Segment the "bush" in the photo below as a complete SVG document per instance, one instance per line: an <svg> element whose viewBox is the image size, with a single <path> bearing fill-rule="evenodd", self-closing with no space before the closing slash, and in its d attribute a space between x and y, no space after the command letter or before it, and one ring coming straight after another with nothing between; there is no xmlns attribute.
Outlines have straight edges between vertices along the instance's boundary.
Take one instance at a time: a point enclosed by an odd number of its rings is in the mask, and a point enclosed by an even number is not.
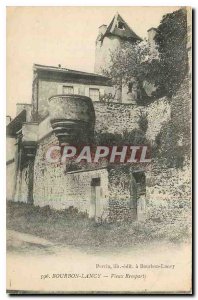
<svg viewBox="0 0 198 300"><path fill-rule="evenodd" d="M143 113L145 112L140 111L140 114L138 124L141 131L142 129L142 132L146 133L146 132L148 128L148 120L147 116L148 118L148 113Z"/></svg>
<svg viewBox="0 0 198 300"><path fill-rule="evenodd" d="M110 146L114 145L121 146L129 144L127 145L141 145L148 144L148 142L143 131L139 129L134 129L131 131L124 130L123 135L116 133L107 133L109 132L101 133L96 133L95 142L96 145L105 145Z"/></svg>

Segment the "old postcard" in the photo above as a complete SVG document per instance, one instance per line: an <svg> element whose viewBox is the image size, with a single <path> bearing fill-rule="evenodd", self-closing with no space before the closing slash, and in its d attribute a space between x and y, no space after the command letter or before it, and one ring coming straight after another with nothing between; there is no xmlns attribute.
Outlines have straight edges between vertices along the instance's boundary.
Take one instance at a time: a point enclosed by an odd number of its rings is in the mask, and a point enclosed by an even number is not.
<svg viewBox="0 0 198 300"><path fill-rule="evenodd" d="M23 293L112 294L192 294L192 225L191 152L192 78L192 24L191 7L65 7L7 7L7 157L6 161L7 177L7 292L13 294Z"/></svg>

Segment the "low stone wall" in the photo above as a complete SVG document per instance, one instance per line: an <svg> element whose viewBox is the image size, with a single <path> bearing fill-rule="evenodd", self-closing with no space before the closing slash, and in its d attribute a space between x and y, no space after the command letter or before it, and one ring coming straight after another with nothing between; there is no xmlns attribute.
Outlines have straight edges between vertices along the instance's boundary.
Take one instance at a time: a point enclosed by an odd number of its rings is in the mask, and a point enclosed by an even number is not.
<svg viewBox="0 0 198 300"><path fill-rule="evenodd" d="M68 199L73 199L73 206L78 208L79 211L83 211L87 213L92 218L92 210L95 210L97 205L98 209L96 213L96 218L106 219L108 214L108 202L109 198L108 183L108 173L106 169L96 169L96 170L73 172L66 174L67 186L65 192ZM91 183L93 178L100 178L100 203L96 204L96 199L93 199Z"/></svg>

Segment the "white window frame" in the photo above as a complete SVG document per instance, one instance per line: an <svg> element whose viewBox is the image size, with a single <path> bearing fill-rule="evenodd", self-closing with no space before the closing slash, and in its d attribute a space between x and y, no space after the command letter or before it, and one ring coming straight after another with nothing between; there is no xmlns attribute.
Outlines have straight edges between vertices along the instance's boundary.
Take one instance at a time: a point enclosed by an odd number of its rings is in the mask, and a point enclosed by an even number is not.
<svg viewBox="0 0 198 300"><path fill-rule="evenodd" d="M93 101L100 101L100 89L98 88L89 88L89 96L92 100ZM94 96L91 96L90 91L94 91L93 90L97 91L96 90L98 91L98 96L97 94L98 98L96 99L95 100ZM96 95L95 96L96 98Z"/></svg>
<svg viewBox="0 0 198 300"><path fill-rule="evenodd" d="M63 85L62 88L62 93L65 94L64 92L64 88L72 89L73 91L72 93L67 93L70 94L74 94L74 90L74 86L67 85Z"/></svg>

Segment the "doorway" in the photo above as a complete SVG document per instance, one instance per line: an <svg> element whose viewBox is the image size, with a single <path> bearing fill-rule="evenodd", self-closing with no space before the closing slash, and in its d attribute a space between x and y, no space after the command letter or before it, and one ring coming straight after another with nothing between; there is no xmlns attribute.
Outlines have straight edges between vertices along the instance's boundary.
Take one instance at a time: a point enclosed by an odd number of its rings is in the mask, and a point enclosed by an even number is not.
<svg viewBox="0 0 198 300"><path fill-rule="evenodd" d="M101 217L102 212L101 201L101 182L100 178L92 178L91 183L91 196L90 211L89 216L90 218L94 218L96 220Z"/></svg>
<svg viewBox="0 0 198 300"><path fill-rule="evenodd" d="M131 187L130 191L131 199L131 206L133 214L133 218L139 220L137 221L141 221L145 220L146 216L146 179L145 172L143 171L134 171L133 173L132 171L131 182Z"/></svg>

